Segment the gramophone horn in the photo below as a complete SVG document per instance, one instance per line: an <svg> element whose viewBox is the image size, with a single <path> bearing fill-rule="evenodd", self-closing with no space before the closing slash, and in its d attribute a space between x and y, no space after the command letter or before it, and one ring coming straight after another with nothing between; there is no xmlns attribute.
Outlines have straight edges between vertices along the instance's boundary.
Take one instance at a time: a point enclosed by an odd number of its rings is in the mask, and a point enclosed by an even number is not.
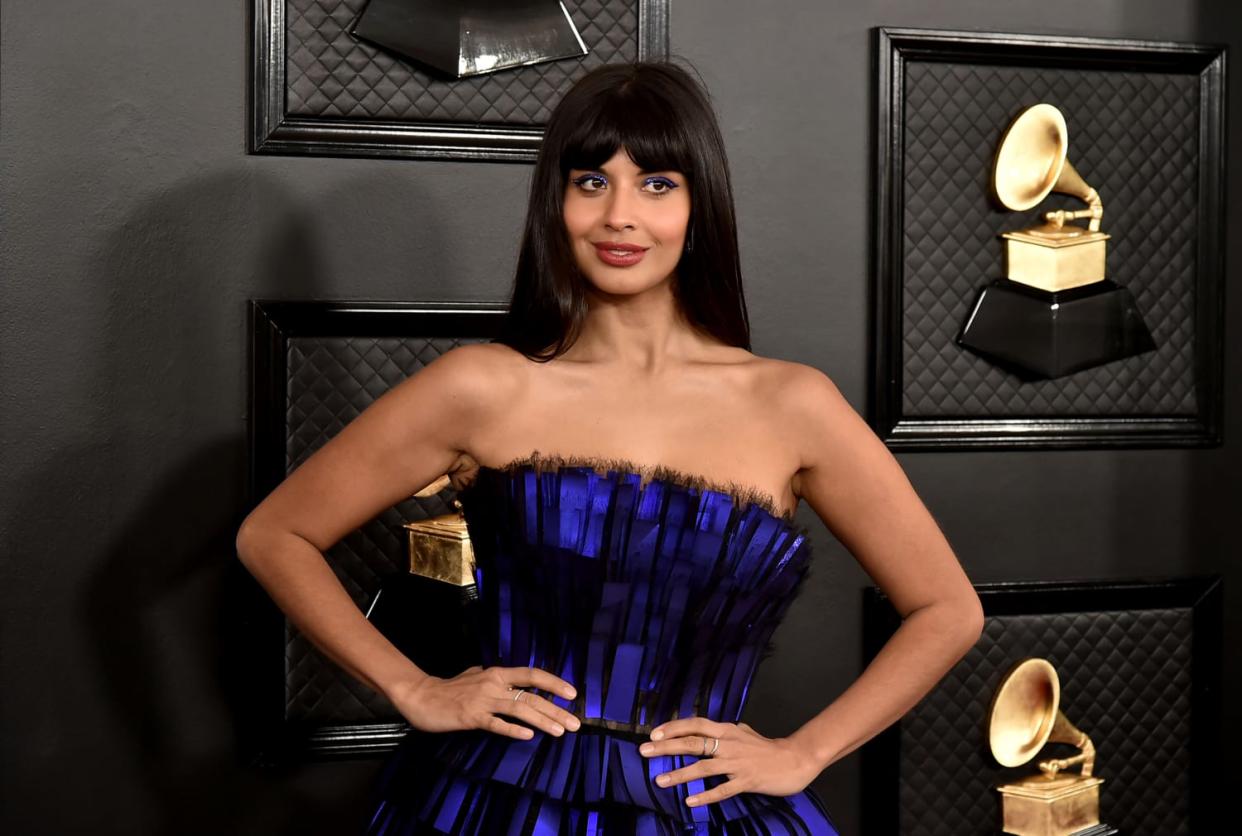
<svg viewBox="0 0 1242 836"><path fill-rule="evenodd" d="M1094 764L1095 749L1088 736L1072 724L1059 708L1060 690L1059 679L1051 663L1041 658L1028 658L1015 666L1002 682L994 697L989 715L989 742L994 758L1004 766L1018 766L1029 761L1049 742L1067 743L1081 750L1079 754L1068 758L1039 762L1040 769L1049 776L1076 764L1082 764L1082 776L1091 776Z"/></svg>
<svg viewBox="0 0 1242 836"><path fill-rule="evenodd" d="M1090 217L1089 230L1098 231L1103 205L1096 191L1085 182L1067 158L1068 148L1068 130L1063 114L1053 104L1041 103L1026 109L1010 124L999 145L993 167L993 185L997 200L1013 211L1024 211L1037 205L1053 191L1078 197L1091 207L1090 212L1075 216Z"/></svg>
<svg viewBox="0 0 1242 836"><path fill-rule="evenodd" d="M1017 664L1005 678L994 696L989 716L989 742L994 758L1004 766L1018 766L1030 761L1047 742L1053 730L1058 712L1060 692L1059 679L1053 666L1043 658L1029 658Z"/></svg>

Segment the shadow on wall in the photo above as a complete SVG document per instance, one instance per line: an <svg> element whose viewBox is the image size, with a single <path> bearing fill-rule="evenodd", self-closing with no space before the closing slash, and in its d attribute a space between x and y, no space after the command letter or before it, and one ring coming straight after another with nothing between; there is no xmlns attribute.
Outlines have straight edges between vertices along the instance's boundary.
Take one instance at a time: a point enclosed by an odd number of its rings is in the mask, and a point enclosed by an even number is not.
<svg viewBox="0 0 1242 836"><path fill-rule="evenodd" d="M112 411L108 447L77 452L48 466L46 483L28 493L31 505L58 501L65 489L59 475L77 470L84 457L96 459L97 484L116 486L107 541L84 584L76 613L93 662L98 693L116 720L110 735L129 751L109 753L142 781L151 833L307 834L357 832L380 762L320 764L275 773L242 763L242 707L256 696L236 650L248 641L237 604L258 587L235 558L234 536L244 514L247 471L245 425L248 358L247 298L315 299L335 296L335 286L361 287L386 268L400 286L412 262L435 275L446 275L447 250L433 200L424 200L399 178L371 175L322 192L294 195L278 182L240 170L187 183L140 207L116 230L89 284L107 294L94 399ZM322 266L344 253L346 275L333 282Z"/></svg>
<svg viewBox="0 0 1242 836"><path fill-rule="evenodd" d="M235 558L233 540L241 518L245 477L246 295L311 299L325 294L312 219L299 211L279 184L237 172L185 184L144 204L117 228L84 286L101 295L91 423L105 441L62 448L24 481L24 501L13 509L9 528L18 543L42 543L66 554L97 551L80 562L88 573L72 586L79 594L66 613L69 641L82 644L93 668L76 674L91 690L74 698L93 700L105 722L58 739L57 775L32 776L46 787L80 780L97 791L146 800L124 824L153 834L354 832L378 764L307 768L294 774L261 773L237 761L235 703L249 696L227 651L240 637L233 604L250 579ZM71 528L48 533L49 508L63 508L68 500L96 510L98 542L75 542ZM274 226L249 237L258 244L253 272L237 265L248 243L237 231L255 217ZM85 804L54 811L50 819L61 824L97 822L98 811ZM82 488L67 491L67 478Z"/></svg>

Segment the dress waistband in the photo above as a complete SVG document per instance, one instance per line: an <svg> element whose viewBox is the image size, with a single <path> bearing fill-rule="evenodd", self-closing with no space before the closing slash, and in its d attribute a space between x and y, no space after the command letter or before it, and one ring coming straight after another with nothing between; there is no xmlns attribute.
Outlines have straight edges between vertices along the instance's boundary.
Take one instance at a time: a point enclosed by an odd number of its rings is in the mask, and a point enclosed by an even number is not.
<svg viewBox="0 0 1242 836"><path fill-rule="evenodd" d="M649 739L650 733L659 724L648 724L628 723L600 718L591 718L577 717L581 724L580 728L575 731L579 733L607 734L611 736L637 740L644 740Z"/></svg>

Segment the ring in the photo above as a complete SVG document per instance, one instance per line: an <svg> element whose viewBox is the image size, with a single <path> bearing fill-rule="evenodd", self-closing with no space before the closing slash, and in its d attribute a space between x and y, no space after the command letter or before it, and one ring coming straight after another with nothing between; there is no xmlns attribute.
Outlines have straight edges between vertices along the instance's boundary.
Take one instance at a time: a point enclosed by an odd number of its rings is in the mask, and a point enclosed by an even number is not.
<svg viewBox="0 0 1242 836"><path fill-rule="evenodd" d="M524 689L520 688L515 690L516 692L513 698L513 701L519 701L521 695L524 693Z"/></svg>
<svg viewBox="0 0 1242 836"><path fill-rule="evenodd" d="M718 749L720 741L720 738L714 738L714 744L711 752L707 753L707 757L713 757Z"/></svg>

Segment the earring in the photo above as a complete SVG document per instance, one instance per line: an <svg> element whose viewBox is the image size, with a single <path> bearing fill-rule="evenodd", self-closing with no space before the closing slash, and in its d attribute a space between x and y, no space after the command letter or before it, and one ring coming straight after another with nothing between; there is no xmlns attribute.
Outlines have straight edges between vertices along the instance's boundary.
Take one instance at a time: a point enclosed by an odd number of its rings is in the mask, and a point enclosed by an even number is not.
<svg viewBox="0 0 1242 836"><path fill-rule="evenodd" d="M688 231L686 236L685 243L685 252L693 252L693 226Z"/></svg>

